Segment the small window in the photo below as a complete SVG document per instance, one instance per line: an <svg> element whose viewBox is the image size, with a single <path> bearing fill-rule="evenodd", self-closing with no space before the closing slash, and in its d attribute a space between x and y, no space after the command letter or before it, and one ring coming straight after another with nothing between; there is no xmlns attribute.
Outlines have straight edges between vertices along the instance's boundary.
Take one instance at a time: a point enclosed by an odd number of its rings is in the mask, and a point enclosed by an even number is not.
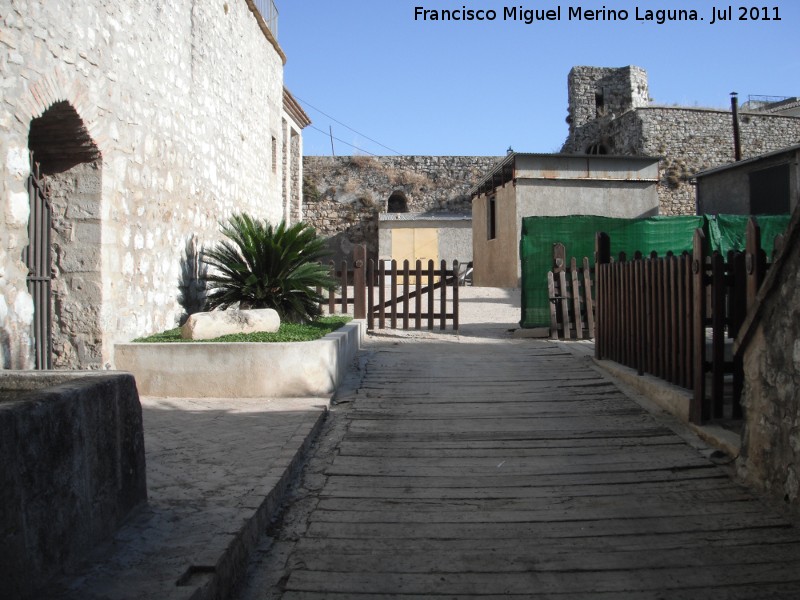
<svg viewBox="0 0 800 600"><path fill-rule="evenodd" d="M488 210L487 219L487 224L488 228L487 237L490 240L496 239L496 196L491 196L488 200L487 206Z"/></svg>
<svg viewBox="0 0 800 600"><path fill-rule="evenodd" d="M599 117L605 115L605 103L604 94L602 90L595 92L596 116Z"/></svg>
<svg viewBox="0 0 800 600"><path fill-rule="evenodd" d="M271 139L272 161L272 172L277 174L278 158L278 151L277 138L273 136Z"/></svg>

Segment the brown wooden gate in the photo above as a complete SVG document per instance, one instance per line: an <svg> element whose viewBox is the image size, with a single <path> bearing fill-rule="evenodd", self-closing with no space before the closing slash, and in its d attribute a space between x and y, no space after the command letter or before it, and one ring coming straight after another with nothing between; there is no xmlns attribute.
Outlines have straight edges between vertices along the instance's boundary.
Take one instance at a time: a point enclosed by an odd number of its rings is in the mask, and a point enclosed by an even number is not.
<svg viewBox="0 0 800 600"><path fill-rule="evenodd" d="M401 266L395 261L380 261L376 266L375 261L366 259L366 247L355 246L352 267L344 260L339 267L331 263L331 274L340 284L338 298L335 290L329 290L329 301L319 307L333 314L339 308L342 313L348 313L352 304L354 318L367 320L368 329L400 328L407 329L437 328L444 331L449 321L456 332L459 328L459 285L462 280L459 276L459 263L454 261L451 269L443 259L437 266L431 259L424 265L418 259L413 266L406 259Z"/></svg>
<svg viewBox="0 0 800 600"><path fill-rule="evenodd" d="M51 258L51 229L52 213L45 180L41 174L39 164L34 162L32 152L30 156L31 170L28 180L28 189L30 205L30 213L28 230L29 244L23 252L23 260L28 268L27 285L34 302L34 318L33 331L35 347L35 369L52 369L52 308L51 295L52 291Z"/></svg>

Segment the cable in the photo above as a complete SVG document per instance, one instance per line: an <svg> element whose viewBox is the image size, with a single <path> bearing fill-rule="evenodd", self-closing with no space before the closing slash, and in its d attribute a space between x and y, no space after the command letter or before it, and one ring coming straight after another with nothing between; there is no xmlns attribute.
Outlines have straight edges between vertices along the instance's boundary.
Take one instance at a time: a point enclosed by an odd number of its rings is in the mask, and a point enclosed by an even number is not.
<svg viewBox="0 0 800 600"><path fill-rule="evenodd" d="M353 132L378 145L398 155L402 155L402 153L391 148L379 142L352 128L321 110L315 107L295 94L292 94L294 98L301 102L310 108L316 111ZM373 156L377 156L374 153Z"/></svg>
<svg viewBox="0 0 800 600"><path fill-rule="evenodd" d="M317 131L329 138L332 137L336 140L349 146L359 151L363 152L372 156L378 156L378 155L356 146L350 143L335 136L331 136L329 133L322 130L312 124L307 126Z"/></svg>

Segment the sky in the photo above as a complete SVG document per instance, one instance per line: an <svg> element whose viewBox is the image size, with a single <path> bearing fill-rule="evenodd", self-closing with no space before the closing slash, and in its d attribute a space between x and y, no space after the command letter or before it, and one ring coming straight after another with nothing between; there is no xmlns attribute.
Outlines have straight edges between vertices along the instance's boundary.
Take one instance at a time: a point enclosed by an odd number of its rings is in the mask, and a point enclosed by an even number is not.
<svg viewBox="0 0 800 600"><path fill-rule="evenodd" d="M800 96L800 3L796 0L759 0L752 16L768 16L771 20L739 20L744 6L712 0L533 0L514 3L488 0L275 0L279 13L278 40L287 56L283 81L309 115L313 124L303 131L304 155L331 155L331 128L335 155L504 155L509 147L518 152L558 152L567 135L567 76L572 66L640 66L648 72L650 96L656 104L722 108L730 108L730 93L736 91L743 103L749 95ZM415 19L416 6L424 10L496 10L495 21L438 21ZM505 7L521 10L561 9L561 20L526 22L502 19ZM628 20L568 20L569 9L628 11ZM636 19L660 9L697 11L698 21L656 22ZM733 20L712 22L714 10L731 6Z"/></svg>

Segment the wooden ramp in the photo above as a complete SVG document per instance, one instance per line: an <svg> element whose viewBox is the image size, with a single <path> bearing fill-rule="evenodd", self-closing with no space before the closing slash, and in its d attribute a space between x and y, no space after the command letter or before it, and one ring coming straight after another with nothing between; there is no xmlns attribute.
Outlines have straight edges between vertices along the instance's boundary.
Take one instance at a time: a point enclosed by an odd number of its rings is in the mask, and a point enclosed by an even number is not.
<svg viewBox="0 0 800 600"><path fill-rule="evenodd" d="M288 562L292 567L283 597L287 599L386 598L527 598L601 599L800 598L800 530L728 478L728 473L632 401L606 379L554 343L534 341L454 342L450 339L384 342L367 364L366 375L345 418L350 422L305 532Z"/></svg>

